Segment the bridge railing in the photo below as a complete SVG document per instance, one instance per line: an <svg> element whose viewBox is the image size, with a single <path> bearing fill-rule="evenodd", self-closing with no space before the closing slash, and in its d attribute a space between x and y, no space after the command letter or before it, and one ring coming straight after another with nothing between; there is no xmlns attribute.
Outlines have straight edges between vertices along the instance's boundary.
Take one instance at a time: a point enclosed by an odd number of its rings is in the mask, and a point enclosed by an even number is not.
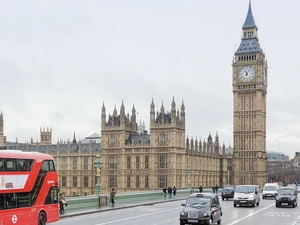
<svg viewBox="0 0 300 225"><path fill-rule="evenodd" d="M164 199L186 198L191 193L198 192L198 189L178 189L174 198L173 194L170 196L167 194L166 198L164 196L162 190L159 190L147 192L135 192L117 193L115 198L116 204L133 204L146 202L150 202L163 201ZM106 206L110 201L109 194L102 194L98 196L96 195L86 196L68 197L67 200L68 205L66 209L92 208L98 208L102 206ZM212 190L204 189L203 192L212 192Z"/></svg>

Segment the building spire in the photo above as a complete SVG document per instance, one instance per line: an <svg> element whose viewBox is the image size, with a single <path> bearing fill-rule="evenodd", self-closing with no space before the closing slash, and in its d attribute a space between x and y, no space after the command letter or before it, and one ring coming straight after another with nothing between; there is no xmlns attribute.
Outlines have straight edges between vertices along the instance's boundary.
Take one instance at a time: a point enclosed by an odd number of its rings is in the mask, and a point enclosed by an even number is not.
<svg viewBox="0 0 300 225"><path fill-rule="evenodd" d="M257 30L257 26L256 26L254 18L252 12L251 4L251 0L249 0L249 6L247 15L246 19L242 28L243 30L248 29L256 28Z"/></svg>

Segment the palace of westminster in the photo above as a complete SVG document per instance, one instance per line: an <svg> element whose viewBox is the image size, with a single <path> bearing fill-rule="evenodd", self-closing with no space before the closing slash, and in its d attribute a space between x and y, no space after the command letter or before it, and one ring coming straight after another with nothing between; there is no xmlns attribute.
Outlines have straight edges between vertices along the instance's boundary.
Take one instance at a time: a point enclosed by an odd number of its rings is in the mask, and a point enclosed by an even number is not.
<svg viewBox="0 0 300 225"><path fill-rule="evenodd" d="M185 106L183 101L177 109L175 99L171 103L171 111L166 111L162 103L160 109L156 109L153 100L150 104L150 125L149 133L141 123L137 123L135 106L132 107L131 115L125 113L125 105L121 103L119 114L116 106L111 114L107 114L105 105L102 106L101 119L101 142L98 134L77 142L74 134L73 141L52 143L52 128L40 128L40 141L36 143L32 141L28 143L8 142L4 134L4 121L2 111L0 115L0 149L16 149L26 151L36 151L51 154L55 159L58 172L61 191L68 196L95 194L95 187L97 180L97 171L94 166L95 156L100 155L103 167L100 171L100 181L103 193L108 193L111 188L116 188L119 193L125 192L157 190L167 186L174 186L178 188L199 187L211 187L216 184L220 186L227 184L257 184L261 186L267 181L266 132L267 61L258 41L257 30L250 3L246 19L242 28L242 36L240 46L235 52L232 64L232 81L234 102L233 115L233 148L220 143L218 133L213 138L210 133L205 141L186 137L186 121Z"/></svg>

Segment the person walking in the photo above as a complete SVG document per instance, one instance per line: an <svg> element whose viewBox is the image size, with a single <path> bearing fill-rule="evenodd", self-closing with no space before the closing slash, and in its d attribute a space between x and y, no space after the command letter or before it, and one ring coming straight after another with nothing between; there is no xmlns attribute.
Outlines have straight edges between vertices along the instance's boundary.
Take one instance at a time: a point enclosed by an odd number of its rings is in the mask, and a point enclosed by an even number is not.
<svg viewBox="0 0 300 225"><path fill-rule="evenodd" d="M214 194L215 192L215 186L212 186L212 190Z"/></svg>
<svg viewBox="0 0 300 225"><path fill-rule="evenodd" d="M216 183L215 189L215 193L218 194L218 191L219 187Z"/></svg>
<svg viewBox="0 0 300 225"><path fill-rule="evenodd" d="M203 191L203 190L202 186L199 186L199 192L202 193Z"/></svg>
<svg viewBox="0 0 300 225"><path fill-rule="evenodd" d="M64 205L68 206L67 205L67 202L65 196L64 197L63 193L60 192L58 197L60 209L60 214L64 214L65 209L64 211Z"/></svg>
<svg viewBox="0 0 300 225"><path fill-rule="evenodd" d="M112 188L110 192L110 197L112 204L113 207L115 204L115 198L116 192L114 188Z"/></svg>
<svg viewBox="0 0 300 225"><path fill-rule="evenodd" d="M164 200L165 199L166 199L167 190L166 187L163 187Z"/></svg>
<svg viewBox="0 0 300 225"><path fill-rule="evenodd" d="M172 188L173 187L169 186L167 192L168 190L169 199L173 198L172 197Z"/></svg>
<svg viewBox="0 0 300 225"><path fill-rule="evenodd" d="M175 186L173 188L173 196L175 197L177 190Z"/></svg>

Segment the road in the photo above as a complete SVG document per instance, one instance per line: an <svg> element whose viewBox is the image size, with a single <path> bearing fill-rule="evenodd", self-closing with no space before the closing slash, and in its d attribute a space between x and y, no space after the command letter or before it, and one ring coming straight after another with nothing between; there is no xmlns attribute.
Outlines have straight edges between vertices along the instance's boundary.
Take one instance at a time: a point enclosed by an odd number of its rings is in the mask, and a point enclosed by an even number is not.
<svg viewBox="0 0 300 225"><path fill-rule="evenodd" d="M179 224L179 214L182 208L181 203L185 203L184 199L179 201L167 202L151 205L108 211L61 219L59 222L53 223L53 225L121 225L170 225ZM265 200L261 199L259 207L238 207L234 208L232 200L226 201L221 201L222 210L223 210L222 224L227 225L300 225L300 206L293 208L289 207L281 208L276 208L273 199Z"/></svg>

